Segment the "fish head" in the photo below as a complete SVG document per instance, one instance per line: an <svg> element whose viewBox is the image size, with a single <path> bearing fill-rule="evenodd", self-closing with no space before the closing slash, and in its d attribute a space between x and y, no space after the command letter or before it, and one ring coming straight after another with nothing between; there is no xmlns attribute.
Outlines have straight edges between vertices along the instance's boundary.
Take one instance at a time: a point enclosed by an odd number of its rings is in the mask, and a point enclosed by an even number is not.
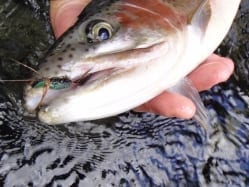
<svg viewBox="0 0 249 187"><path fill-rule="evenodd" d="M208 55L212 53L225 36L231 24L239 5L239 0L230 1L228 9L223 7L229 4L225 0L165 0L150 0L146 1L140 0L93 0L80 15L77 23L60 38L52 48L39 67L38 73L34 77L35 81L25 87L24 98L24 106L31 111L37 110L39 119L48 124L57 124L76 121L82 121L103 118L121 113L140 105L156 96L182 79L202 62Z"/></svg>

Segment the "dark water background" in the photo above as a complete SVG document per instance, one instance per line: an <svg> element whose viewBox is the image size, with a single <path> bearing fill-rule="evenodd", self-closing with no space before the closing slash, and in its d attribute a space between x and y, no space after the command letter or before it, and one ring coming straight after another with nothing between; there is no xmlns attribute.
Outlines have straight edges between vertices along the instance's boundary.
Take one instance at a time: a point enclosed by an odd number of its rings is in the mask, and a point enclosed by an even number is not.
<svg viewBox="0 0 249 187"><path fill-rule="evenodd" d="M21 97L22 84L8 83L0 83L0 186L127 186L197 186L249 186L249 40L249 0L243 0L238 14L230 32L216 53L231 57L236 62L236 70L232 78L226 83L217 86L208 92L202 93L202 97L212 119L212 128L207 132L193 121L186 121L175 119L168 119L150 114L139 114L130 112L111 118L92 122L78 123L56 126L48 126L37 121L31 116L27 115L21 105ZM17 59L33 67L37 66L39 58L43 56L48 48L55 41L48 20L48 0L0 0L0 79L21 79L29 77L30 71L12 62L9 58Z"/></svg>

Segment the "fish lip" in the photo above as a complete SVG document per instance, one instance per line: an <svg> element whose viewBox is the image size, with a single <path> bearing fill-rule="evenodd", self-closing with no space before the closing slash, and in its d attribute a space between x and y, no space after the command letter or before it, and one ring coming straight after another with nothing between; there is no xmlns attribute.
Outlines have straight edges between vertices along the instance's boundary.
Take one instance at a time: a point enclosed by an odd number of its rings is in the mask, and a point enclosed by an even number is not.
<svg viewBox="0 0 249 187"><path fill-rule="evenodd" d="M106 80L110 77L114 75L115 74L121 73L124 69L122 68L116 67L113 67L109 68L93 72L90 72L90 71L86 74L79 78L74 80L73 82L77 87L80 86L86 86L93 83L97 81Z"/></svg>

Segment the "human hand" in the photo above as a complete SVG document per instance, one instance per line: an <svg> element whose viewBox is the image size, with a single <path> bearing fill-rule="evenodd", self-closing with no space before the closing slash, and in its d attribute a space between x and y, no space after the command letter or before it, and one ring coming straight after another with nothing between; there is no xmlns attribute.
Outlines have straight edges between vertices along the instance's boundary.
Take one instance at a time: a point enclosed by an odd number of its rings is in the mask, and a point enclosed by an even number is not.
<svg viewBox="0 0 249 187"><path fill-rule="evenodd" d="M187 76L192 81L194 86L200 91L207 90L216 84L226 81L230 76L234 69L234 64L230 59L221 57L213 54L197 68ZM166 91L161 94L150 101L140 106L135 109L136 111L145 112L150 112L162 115L169 117L176 117L188 119L193 117L196 109L195 106L191 100L183 96L178 94ZM56 37L58 37L72 25L75 23L79 14L83 9L91 0L51 0L51 10L50 8L51 21ZM202 76L207 75L209 76Z"/></svg>

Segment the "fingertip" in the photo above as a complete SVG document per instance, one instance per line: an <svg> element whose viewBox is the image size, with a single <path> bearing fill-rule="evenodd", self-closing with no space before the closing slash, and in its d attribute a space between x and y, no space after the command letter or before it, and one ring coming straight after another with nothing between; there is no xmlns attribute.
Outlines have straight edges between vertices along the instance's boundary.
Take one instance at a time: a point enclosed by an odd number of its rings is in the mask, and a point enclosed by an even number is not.
<svg viewBox="0 0 249 187"><path fill-rule="evenodd" d="M77 4L71 4L66 6L65 6L58 10L58 11L54 18L54 30L55 36L58 38L60 36L70 27L77 21L77 17L82 10L82 7Z"/></svg>
<svg viewBox="0 0 249 187"><path fill-rule="evenodd" d="M205 62L201 65L188 76L191 80L196 88L200 91L207 90L214 86L214 85L225 81L230 77L234 70L234 64L232 60L228 58L220 57L216 55L211 57L212 58L208 58L206 62Z"/></svg>
<svg viewBox="0 0 249 187"><path fill-rule="evenodd" d="M50 11L50 15L51 23L53 27L55 35L58 38L60 36L70 27L77 21L77 17L84 8L90 1L88 0L53 0L55 1L51 1Z"/></svg>
<svg viewBox="0 0 249 187"><path fill-rule="evenodd" d="M231 59L227 58L224 58L224 63L223 61L224 65L225 67L226 65L226 68L224 76L222 76L223 80L226 81L231 75L234 71L235 67L234 63Z"/></svg>
<svg viewBox="0 0 249 187"><path fill-rule="evenodd" d="M234 68L234 63L230 58L222 57L216 55L215 59L213 61L215 67L216 65L217 73L216 71L217 76L217 80L224 81L225 81L230 77L233 72L235 67ZM212 62L211 60L210 62Z"/></svg>

